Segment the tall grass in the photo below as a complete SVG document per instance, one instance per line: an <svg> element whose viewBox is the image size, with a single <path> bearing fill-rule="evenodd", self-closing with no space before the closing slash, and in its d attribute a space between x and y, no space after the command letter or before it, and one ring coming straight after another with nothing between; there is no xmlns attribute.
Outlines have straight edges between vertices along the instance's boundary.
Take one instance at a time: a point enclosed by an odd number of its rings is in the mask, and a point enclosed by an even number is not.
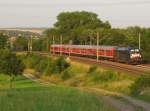
<svg viewBox="0 0 150 111"><path fill-rule="evenodd" d="M139 95L143 93L145 93L145 91L149 90L150 92L150 75L149 75L145 74L147 75L142 75L138 78L137 78L130 88L131 88L131 94L134 95Z"/></svg>
<svg viewBox="0 0 150 111"><path fill-rule="evenodd" d="M69 79L66 80L65 84L73 86L96 87L106 89L108 90L120 92L127 93L129 94L130 90L130 88L129 88L133 82L135 78L127 74L118 72L111 70L104 69L99 67L95 65L90 65L84 64L77 62L71 62L71 68L70 66L67 70L67 75L69 75Z"/></svg>

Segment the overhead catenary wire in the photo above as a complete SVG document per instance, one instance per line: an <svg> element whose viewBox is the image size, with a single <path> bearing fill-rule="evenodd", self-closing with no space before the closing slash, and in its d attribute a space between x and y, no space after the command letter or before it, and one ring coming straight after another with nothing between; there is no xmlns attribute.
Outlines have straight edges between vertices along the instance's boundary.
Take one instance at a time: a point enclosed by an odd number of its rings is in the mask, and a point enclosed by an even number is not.
<svg viewBox="0 0 150 111"><path fill-rule="evenodd" d="M140 0L136 1L138 0L123 1L117 1L109 2L111 1L107 2L96 1L88 2L89 1L85 2L84 0L84 2L81 0L80 2L78 1L73 2L69 2L65 3L67 2L63 2L53 3L54 2L44 3L44 1L41 5L41 3L36 3L32 4L28 3L21 4L23 3L14 3L16 4L8 3L2 3L1 2L0 7L29 7L27 8L31 7L34 8L32 7L36 7L38 8L42 6L46 7L50 7L51 5L51 7L62 6L68 6L66 7L70 6L74 6L72 7L77 6L94 6L92 5L97 6L102 6L100 7L107 6L119 6L134 5L143 5L147 4L150 5L150 0Z"/></svg>
<svg viewBox="0 0 150 111"><path fill-rule="evenodd" d="M131 1L122 1L118 2L120 1L116 2L104 2L98 1L100 2L93 2L95 1L91 2L82 2L82 0L79 4L79 2L71 3L64 3L60 4L62 3L56 4L50 4L52 5L56 6L54 5L65 6L102 6L100 7L107 6L120 6L133 5L131 6L136 5L150 5L150 0L146 0L136 1L135 0L133 1L129 0Z"/></svg>
<svg viewBox="0 0 150 111"><path fill-rule="evenodd" d="M98 3L98 5L105 5L103 6L107 5L109 6L110 5L133 5L140 4L138 5L146 4L150 4L150 1L124 1L120 2L109 2L105 3L107 2L103 3Z"/></svg>

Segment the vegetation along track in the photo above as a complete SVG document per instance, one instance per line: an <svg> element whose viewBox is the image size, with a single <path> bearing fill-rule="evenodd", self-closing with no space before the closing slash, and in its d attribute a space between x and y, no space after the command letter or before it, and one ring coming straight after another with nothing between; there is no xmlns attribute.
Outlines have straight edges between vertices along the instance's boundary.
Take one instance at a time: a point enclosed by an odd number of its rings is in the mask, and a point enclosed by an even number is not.
<svg viewBox="0 0 150 111"><path fill-rule="evenodd" d="M134 74L146 74L150 73L150 68L148 67L143 67L136 65L132 65L120 63L108 61L103 60L99 60L99 62L98 62L94 59L85 58L77 57L70 57L72 61L73 60L77 60L77 61L86 63L91 64L99 65L105 68L115 69L116 70L120 72L123 72L121 71Z"/></svg>
<svg viewBox="0 0 150 111"><path fill-rule="evenodd" d="M96 61L96 59L86 58L82 57L70 56L70 58L71 60L80 62L89 64L93 64L98 65L104 68L107 68L118 71L119 72L126 72L128 73L137 75L138 73L138 75L141 74L149 74L150 72L150 65L132 65L120 63L114 62L103 60L99 60L99 62ZM43 52L34 52L32 53L39 54L45 56L53 56L55 57L60 55L50 55L49 53ZM63 57L67 57L69 56L65 56Z"/></svg>

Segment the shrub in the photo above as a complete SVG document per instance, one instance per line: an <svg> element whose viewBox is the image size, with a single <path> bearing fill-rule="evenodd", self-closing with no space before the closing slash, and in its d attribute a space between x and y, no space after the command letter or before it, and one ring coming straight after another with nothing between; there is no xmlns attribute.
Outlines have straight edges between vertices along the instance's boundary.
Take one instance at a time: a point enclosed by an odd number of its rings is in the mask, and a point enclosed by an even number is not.
<svg viewBox="0 0 150 111"><path fill-rule="evenodd" d="M32 69L36 68L36 66L43 57L42 57L38 55L31 54L27 54L24 58L23 56L23 61L27 69L28 68L34 68Z"/></svg>
<svg viewBox="0 0 150 111"><path fill-rule="evenodd" d="M69 67L71 65L62 57L60 57L55 60L52 60L52 59L48 57L44 57L40 55L30 54L25 55L27 56L23 56L21 57L26 67L26 68L30 68L34 69L41 74L45 74L48 75L61 73Z"/></svg>
<svg viewBox="0 0 150 111"><path fill-rule="evenodd" d="M50 66L51 61L50 60L46 58L42 58L36 66L35 68L36 70L37 71L42 73L43 72L47 69L51 67Z"/></svg>
<svg viewBox="0 0 150 111"><path fill-rule="evenodd" d="M113 71L109 71L109 69L107 72L106 70L102 76L102 78L104 81L115 80L117 79L116 75Z"/></svg>
<svg viewBox="0 0 150 111"><path fill-rule="evenodd" d="M45 76L46 75L50 75L49 76L53 74L52 71L51 67L48 65L44 71Z"/></svg>
<svg viewBox="0 0 150 111"><path fill-rule="evenodd" d="M20 59L16 56L16 54L11 52L7 50L0 50L0 73L2 73L10 76L11 77L10 82L10 87L12 87L12 83L15 77L15 76L20 75L22 74L25 67L24 66L24 65Z"/></svg>
<svg viewBox="0 0 150 111"><path fill-rule="evenodd" d="M70 81L69 85L73 87L75 87L80 86L78 85L82 82L80 81L82 80L74 79Z"/></svg>
<svg viewBox="0 0 150 111"><path fill-rule="evenodd" d="M150 88L150 75L141 75L140 77L136 79L134 83L132 84L130 88L131 90L131 94L134 95L138 95L143 91L148 88Z"/></svg>
<svg viewBox="0 0 150 111"><path fill-rule="evenodd" d="M62 80L66 80L70 78L71 76L68 70L67 70L63 71L63 73L61 74L61 78Z"/></svg>
<svg viewBox="0 0 150 111"><path fill-rule="evenodd" d="M92 81L97 82L105 82L115 80L117 80L116 74L114 72L110 71L105 71L103 72L99 71L95 71L91 73L90 76L92 80Z"/></svg>
<svg viewBox="0 0 150 111"><path fill-rule="evenodd" d="M97 66L95 65L93 65L89 68L88 73L91 73L97 70Z"/></svg>
<svg viewBox="0 0 150 111"><path fill-rule="evenodd" d="M51 65L52 65L51 67L52 69L50 70L54 73L61 73L62 72L70 66L70 64L62 57L60 57L54 61L53 62Z"/></svg>

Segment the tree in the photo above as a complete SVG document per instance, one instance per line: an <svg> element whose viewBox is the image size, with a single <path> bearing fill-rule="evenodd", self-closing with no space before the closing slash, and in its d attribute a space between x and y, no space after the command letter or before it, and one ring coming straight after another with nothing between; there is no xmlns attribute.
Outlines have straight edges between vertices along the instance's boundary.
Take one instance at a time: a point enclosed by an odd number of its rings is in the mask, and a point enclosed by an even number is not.
<svg viewBox="0 0 150 111"><path fill-rule="evenodd" d="M137 26L133 27L129 27L125 30L123 30L123 34L124 32L127 37L127 41L126 44L131 45L135 47L138 47L138 40L139 32L142 32L143 29Z"/></svg>
<svg viewBox="0 0 150 111"><path fill-rule="evenodd" d="M104 45L108 45L121 46L119 45L123 46L121 45L125 46L126 44L125 45L126 40L126 36L121 32L119 31L121 30L115 29L110 29L112 30L106 29L103 30L99 33L101 34L100 37L101 35L100 44Z"/></svg>
<svg viewBox="0 0 150 111"><path fill-rule="evenodd" d="M25 67L24 66L22 62L16 55L16 54L9 52L11 51L5 50L0 50L0 73L2 73L10 76L10 88L12 88L12 83L15 77L15 76L20 75L21 75Z"/></svg>
<svg viewBox="0 0 150 111"><path fill-rule="evenodd" d="M79 28L80 27L84 28L85 29L89 29L104 28L109 28L111 27L108 21L107 22L103 22L99 19L97 14L91 12L87 12L83 11L81 12L64 12L59 14L57 18L57 21L54 25L55 28L59 30L60 33L64 33L67 34L75 29Z"/></svg>
<svg viewBox="0 0 150 111"><path fill-rule="evenodd" d="M45 37L37 39L33 39L33 51L46 51L47 49L47 38Z"/></svg>
<svg viewBox="0 0 150 111"><path fill-rule="evenodd" d="M53 36L55 36L55 43L60 43L60 35L64 36L63 37L63 43L67 43L68 44L70 40L73 40L73 44L89 44L90 40L92 36L91 36L91 30L94 30L98 28L103 28L110 29L111 27L110 23L108 21L104 22L99 19L97 14L91 12L87 12L83 11L79 12L78 11L76 12L66 12L60 13L57 17L57 22L55 23L53 28L48 29L43 33L51 40L49 41L53 41ZM89 33L87 33L86 35L86 32L90 32ZM90 33L90 35L87 35L89 34ZM81 40L83 41L80 41Z"/></svg>
<svg viewBox="0 0 150 111"><path fill-rule="evenodd" d="M15 50L20 51L27 51L28 49L28 39L22 36L19 36L14 44L14 46Z"/></svg>
<svg viewBox="0 0 150 111"><path fill-rule="evenodd" d="M60 74L61 73L71 65L62 57L60 57L54 61L53 62L51 65L52 65L51 68L51 72L54 73L59 73Z"/></svg>
<svg viewBox="0 0 150 111"><path fill-rule="evenodd" d="M0 36L0 49L2 49L6 48L7 44L7 36L6 36L1 33Z"/></svg>
<svg viewBox="0 0 150 111"><path fill-rule="evenodd" d="M150 48L150 44L149 46L150 42L150 29L145 29L144 33L141 33L141 51L143 59L146 60L150 62L150 50L149 52Z"/></svg>
<svg viewBox="0 0 150 111"><path fill-rule="evenodd" d="M107 21L103 21L99 19L97 14L90 12L81 11L81 12L75 11L77 12L66 12L60 13L57 17L57 22L55 23L53 28L50 28L45 31L45 34L47 38L47 40L51 41L50 44L52 44L53 38L53 36L55 40L55 44L60 44L60 36L63 35L63 44L67 44L71 43L77 45L96 45L97 43L97 39L96 35L98 31L100 35L99 45L106 45L125 46L130 46L134 48L138 48L139 38L139 33L141 33L141 51L143 59L148 61L149 60L150 62L150 53L149 51L150 47L149 42L150 44L150 29L146 28L142 28L138 26L130 27L129 27L125 29L112 29L110 23ZM47 45L48 48L49 45Z"/></svg>

